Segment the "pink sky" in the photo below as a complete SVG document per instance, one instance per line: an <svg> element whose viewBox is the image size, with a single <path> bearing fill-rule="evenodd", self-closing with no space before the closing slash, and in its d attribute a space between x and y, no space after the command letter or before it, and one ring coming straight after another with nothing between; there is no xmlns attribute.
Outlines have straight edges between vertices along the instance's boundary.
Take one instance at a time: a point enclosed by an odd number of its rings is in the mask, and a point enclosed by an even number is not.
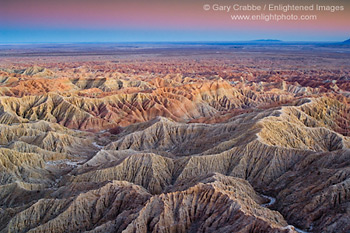
<svg viewBox="0 0 350 233"><path fill-rule="evenodd" d="M56 1L29 0L25 1L13 0L4 2L0 8L0 19L10 25L52 27L107 28L141 28L208 29L220 29L245 28L249 27L253 29L258 28L276 28L278 29L291 28L323 30L350 30L350 12L347 8L350 4L339 1L328 2L336 5L344 5L346 11L333 13L315 12L318 18L317 21L278 22L234 21L230 19L230 13L209 11L204 11L202 7L205 2L201 0L193 1L137 1L133 0L125 1L110 1L106 0L94 1L69 1L65 0L61 1ZM241 12L239 14L248 14L251 12ZM221 1L222 5L227 5L225 1ZM335 4L338 2L342 4Z"/></svg>
<svg viewBox="0 0 350 233"><path fill-rule="evenodd" d="M300 33L309 32L342 33L346 34L350 32L350 1L343 0L331 1L318 0L318 4L323 4L341 5L345 7L345 11L332 13L318 12L310 12L306 14L317 14L317 20L313 21L285 21L281 22L249 21L231 21L231 13L212 11L203 11L203 4L207 3L212 6L215 2L224 5L232 5L232 1L223 0L219 1L189 0L180 0L176 1L164 0L148 0L150 1L134 0L123 1L115 0L63 0L59 1L47 0L13 0L9 1L1 0L0 15L0 27L13 28L48 28L53 29L57 28L74 29L108 29L159 30L206 30L210 31L221 30L252 30L270 30L283 32L293 30ZM296 0L292 3L291 1L275 0L271 0L266 3L304 4L312 4L312 1L303 2ZM255 0L249 1L237 0L235 3L241 2L243 6L248 3L253 4L264 5L264 2ZM252 14L252 12L237 12L237 14ZM253 14L260 14L262 13L269 14L273 12L258 12ZM278 14L290 14L294 12L288 13L278 12ZM300 14L306 13L296 12Z"/></svg>

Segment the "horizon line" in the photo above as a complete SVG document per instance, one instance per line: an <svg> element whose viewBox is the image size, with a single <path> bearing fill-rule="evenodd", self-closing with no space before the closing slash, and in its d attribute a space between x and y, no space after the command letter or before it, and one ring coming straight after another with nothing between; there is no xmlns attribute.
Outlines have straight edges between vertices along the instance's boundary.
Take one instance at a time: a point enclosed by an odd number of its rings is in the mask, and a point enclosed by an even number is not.
<svg viewBox="0 0 350 233"><path fill-rule="evenodd" d="M313 40L293 40L289 41L276 39L254 39L252 40L220 40L198 41L194 40L168 41L79 41L57 42L52 41L28 42L1 42L0 40L0 45L19 45L23 44L27 45L34 44L114 44L119 44L117 43L124 44L160 44L173 43L177 44L186 43L196 43L200 44L211 43L242 43L246 42L265 43L342 43L348 40L340 41L321 40L317 41Z"/></svg>

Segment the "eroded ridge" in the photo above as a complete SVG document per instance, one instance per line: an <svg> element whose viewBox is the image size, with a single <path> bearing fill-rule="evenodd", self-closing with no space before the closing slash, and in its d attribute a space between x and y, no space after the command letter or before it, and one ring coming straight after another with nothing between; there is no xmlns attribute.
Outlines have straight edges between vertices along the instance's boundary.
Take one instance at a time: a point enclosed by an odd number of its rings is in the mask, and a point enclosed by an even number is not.
<svg viewBox="0 0 350 233"><path fill-rule="evenodd" d="M300 229L309 232L345 232L350 230L349 200L350 156L349 122L350 118L348 68L336 73L332 62L321 68L298 70L290 69L291 65L278 61L281 69L277 71L266 70L272 59L266 55L252 67L250 57L205 59L177 58L158 60L113 62L109 60L99 62L85 61L46 63L41 66L23 63L0 68L0 232L296 232ZM300 77L311 78L306 81Z"/></svg>

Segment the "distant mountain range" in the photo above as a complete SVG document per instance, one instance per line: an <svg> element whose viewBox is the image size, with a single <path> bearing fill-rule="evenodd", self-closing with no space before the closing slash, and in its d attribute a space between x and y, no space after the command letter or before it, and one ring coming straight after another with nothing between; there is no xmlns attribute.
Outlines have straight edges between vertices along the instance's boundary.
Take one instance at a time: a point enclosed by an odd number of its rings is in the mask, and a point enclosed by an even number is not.
<svg viewBox="0 0 350 233"><path fill-rule="evenodd" d="M271 42L283 42L285 41L274 39L259 39L257 40L252 40L252 42L268 42L266 43ZM340 43L345 44L350 44L350 39L349 39L347 40L346 40Z"/></svg>
<svg viewBox="0 0 350 233"><path fill-rule="evenodd" d="M252 40L255 42L284 42L282 40L272 39L260 39L256 40Z"/></svg>

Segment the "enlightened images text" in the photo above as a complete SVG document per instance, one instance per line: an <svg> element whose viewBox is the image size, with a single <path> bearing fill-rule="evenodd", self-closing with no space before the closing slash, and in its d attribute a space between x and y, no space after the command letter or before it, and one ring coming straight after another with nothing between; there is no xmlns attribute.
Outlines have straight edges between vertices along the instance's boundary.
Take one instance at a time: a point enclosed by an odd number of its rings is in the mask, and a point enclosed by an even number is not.
<svg viewBox="0 0 350 233"><path fill-rule="evenodd" d="M227 5L213 4L212 6L212 10L215 11L224 11L228 12L233 11L266 11L264 10L271 11L280 11L284 12L295 11L328 11L334 13L332 12L344 11L346 7L342 6L338 6L332 5L334 6L324 5L315 4L309 5L286 5L280 4L276 5L274 4L256 5L252 4L240 5L241 4Z"/></svg>

